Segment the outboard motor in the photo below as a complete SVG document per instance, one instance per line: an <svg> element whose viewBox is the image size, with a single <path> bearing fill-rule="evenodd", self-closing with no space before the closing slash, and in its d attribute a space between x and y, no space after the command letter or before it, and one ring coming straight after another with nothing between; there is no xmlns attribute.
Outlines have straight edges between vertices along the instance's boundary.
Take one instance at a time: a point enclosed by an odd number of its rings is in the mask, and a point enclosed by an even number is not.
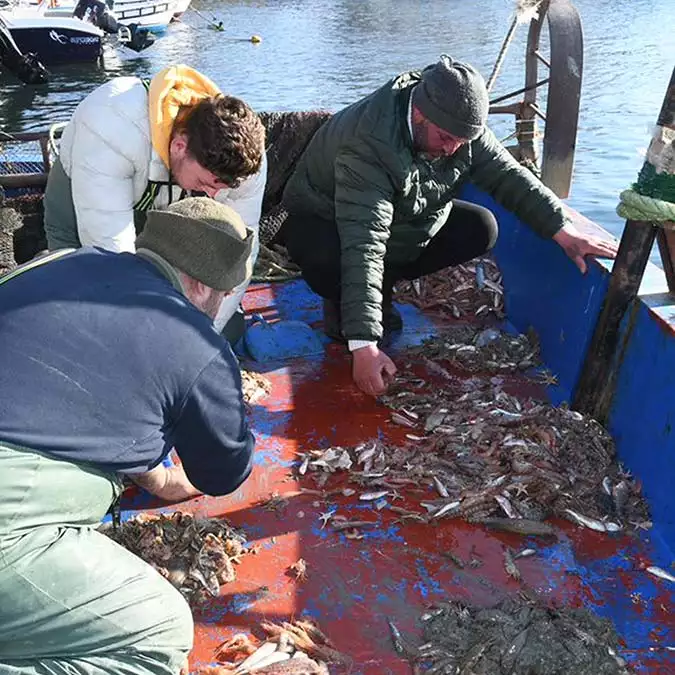
<svg viewBox="0 0 675 675"><path fill-rule="evenodd" d="M140 27L136 24L132 24L128 27L120 24L107 3L102 0L79 0L75 8L73 16L91 23L107 33L117 35L119 39L124 45L137 52L146 49L154 43L156 37L146 29Z"/></svg>
<svg viewBox="0 0 675 675"><path fill-rule="evenodd" d="M129 40L123 40L125 46L137 52L140 52L149 47L154 43L156 38L154 34L147 29L141 27L136 24L131 24L128 26L129 32ZM120 39L122 39L121 34L120 35Z"/></svg>
<svg viewBox="0 0 675 675"><path fill-rule="evenodd" d="M29 84L40 84L47 83L49 79L49 74L44 65L40 62L35 53L22 54L16 43L8 31L2 26L0 26L0 63L4 66L24 83Z"/></svg>

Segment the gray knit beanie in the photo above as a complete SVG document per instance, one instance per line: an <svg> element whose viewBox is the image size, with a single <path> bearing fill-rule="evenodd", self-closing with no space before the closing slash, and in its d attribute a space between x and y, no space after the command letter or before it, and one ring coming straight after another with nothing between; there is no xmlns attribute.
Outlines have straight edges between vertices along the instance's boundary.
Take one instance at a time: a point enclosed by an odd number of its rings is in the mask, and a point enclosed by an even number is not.
<svg viewBox="0 0 675 675"><path fill-rule="evenodd" d="M489 107L488 93L483 77L470 65L456 61L447 55L443 55L435 65L427 67L422 73L422 77L414 92L414 103L424 116L434 124L457 137L473 140L481 134L486 124Z"/></svg>
<svg viewBox="0 0 675 675"><path fill-rule="evenodd" d="M250 276L252 271L250 256L254 238L253 232L246 227L242 219L232 208L207 197L194 197L175 202L163 210L149 210L145 227L136 240L136 248L145 248L157 253L177 269L217 291L230 291Z"/></svg>

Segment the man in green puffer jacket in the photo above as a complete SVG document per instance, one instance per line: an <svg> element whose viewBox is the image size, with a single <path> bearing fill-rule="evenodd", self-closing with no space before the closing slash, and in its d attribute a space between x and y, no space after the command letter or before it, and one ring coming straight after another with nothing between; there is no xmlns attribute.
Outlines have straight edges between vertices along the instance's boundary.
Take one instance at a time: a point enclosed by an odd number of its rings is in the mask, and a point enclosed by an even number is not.
<svg viewBox="0 0 675 675"><path fill-rule="evenodd" d="M285 189L283 202L289 214L283 232L284 241L310 287L324 298L324 329L331 337L346 340L353 357L353 378L361 390L374 396L386 390L388 378L395 373L395 365L377 344L385 332L401 328L401 320L391 302L393 284L400 279L412 279L467 261L490 250L497 238L497 223L490 210L455 199L464 181L472 181L544 238L553 238L584 273L586 255L614 257L617 245L581 234L565 219L562 204L531 172L520 166L486 126L489 102L484 80L474 68L443 55L438 63L423 70L403 73L363 99L337 113L317 131L300 160Z"/></svg>

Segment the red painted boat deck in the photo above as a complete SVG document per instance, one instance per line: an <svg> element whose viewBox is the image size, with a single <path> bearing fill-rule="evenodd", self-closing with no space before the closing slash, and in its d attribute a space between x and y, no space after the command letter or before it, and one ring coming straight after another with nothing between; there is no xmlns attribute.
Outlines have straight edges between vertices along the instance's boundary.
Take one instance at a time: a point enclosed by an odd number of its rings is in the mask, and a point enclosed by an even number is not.
<svg viewBox="0 0 675 675"><path fill-rule="evenodd" d="M419 616L436 601L466 599L484 606L525 588L554 603L585 605L613 620L626 646L623 655L639 673L675 673L675 653L665 648L675 645L672 587L641 569L651 563L652 547L647 532L640 538L603 535L562 522L558 542L490 532L458 520L442 519L434 525L397 522L397 513L332 492L345 483L333 476L326 486L327 497L301 493L302 488L317 489L310 475L296 481L292 467L299 451L358 443L381 434L400 441L406 431L390 423L388 410L356 390L351 381L348 357L343 347L329 344L325 358L288 361L264 372L273 384L272 393L254 404L250 421L258 440L256 464L251 478L233 495L221 498L200 498L175 507L209 517L224 516L246 531L249 542L261 550L242 559L236 581L221 588L222 595L195 615L196 631L191 667L213 664L215 648L237 632L251 632L263 620L288 620L305 614L314 617L339 649L353 659L352 669L334 670L359 675L401 675L410 673L410 666L393 649L386 619L390 619L408 636L417 642L421 634ZM252 311L297 318L313 323L319 320L319 301L298 281L279 286L255 286L247 293L246 309ZM354 540L321 525L320 514L334 510L353 519L377 521L377 526L363 531L363 539ZM537 548L537 555L518 562L523 577L520 583L508 577L503 567L503 550L505 546ZM418 340L434 328L432 323L405 307L406 327L401 343ZM483 566L458 568L444 553L450 551L466 562L472 554L482 560ZM285 510L271 511L263 505L274 492L289 499ZM307 580L297 580L287 569L301 557L307 564ZM128 501L126 514L152 502L137 497ZM516 379L514 388L525 386Z"/></svg>

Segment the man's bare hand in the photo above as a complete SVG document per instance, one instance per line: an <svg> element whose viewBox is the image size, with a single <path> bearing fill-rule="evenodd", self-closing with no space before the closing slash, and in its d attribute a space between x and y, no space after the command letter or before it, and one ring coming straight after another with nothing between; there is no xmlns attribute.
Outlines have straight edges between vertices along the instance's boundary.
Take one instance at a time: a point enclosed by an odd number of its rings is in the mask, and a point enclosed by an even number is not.
<svg viewBox="0 0 675 675"><path fill-rule="evenodd" d="M375 345L368 345L352 352L353 362L353 379L360 390L369 395L376 396L385 392L397 369L392 360Z"/></svg>
<svg viewBox="0 0 675 675"><path fill-rule="evenodd" d="M128 474L129 478L138 485L155 496L169 502L180 502L201 495L200 491L191 484L182 466L167 467L160 464L148 472L139 474Z"/></svg>
<svg viewBox="0 0 675 675"><path fill-rule="evenodd" d="M585 274L587 270L585 256L590 255L605 258L615 259L618 249L618 244L614 241L603 239L582 233L572 225L568 223L552 237L564 251L569 258L574 262L582 273Z"/></svg>

